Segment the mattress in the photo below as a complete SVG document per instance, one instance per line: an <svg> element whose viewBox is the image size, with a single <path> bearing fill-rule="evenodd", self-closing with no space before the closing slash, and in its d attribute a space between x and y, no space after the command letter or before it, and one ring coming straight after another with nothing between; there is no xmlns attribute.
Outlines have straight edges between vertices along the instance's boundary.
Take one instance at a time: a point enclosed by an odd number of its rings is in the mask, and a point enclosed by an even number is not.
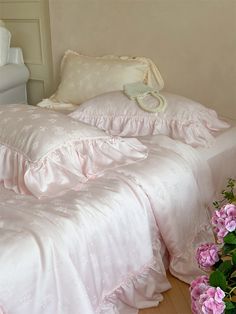
<svg viewBox="0 0 236 314"><path fill-rule="evenodd" d="M171 288L166 276L164 252L168 250L168 266L172 274L185 282L189 282L201 273L194 258L196 249L200 243L213 240L208 211L205 205L210 204L218 186L217 177L212 181L212 171L216 171L222 157L231 160L228 171L231 175L234 170L235 144L231 141L235 131L231 129L218 137L215 145L210 149L195 149L190 146L161 135L145 137L140 140L150 149L148 158L136 164L125 166L108 172L103 176L86 184L80 192L68 191L65 195L49 199L38 200L30 196L18 195L0 185L0 314L73 314L77 313L96 314L138 314L138 308L156 306L162 299L162 292ZM226 145L225 136L230 142ZM226 146L222 149L221 140Z"/></svg>
<svg viewBox="0 0 236 314"><path fill-rule="evenodd" d="M236 157L236 121L228 120L231 125L231 127L223 132L221 132L216 136L216 140L214 144L209 148L203 147L199 147L195 149L199 152L201 158L207 161L211 169L212 177L216 189L215 194L215 198L219 199L222 187L226 187L226 185L228 178L236 178L236 169L235 165Z"/></svg>

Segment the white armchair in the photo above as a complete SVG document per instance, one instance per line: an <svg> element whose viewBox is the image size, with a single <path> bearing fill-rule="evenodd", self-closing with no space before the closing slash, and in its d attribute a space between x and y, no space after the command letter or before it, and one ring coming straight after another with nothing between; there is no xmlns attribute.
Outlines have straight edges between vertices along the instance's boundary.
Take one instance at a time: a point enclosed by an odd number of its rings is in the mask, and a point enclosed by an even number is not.
<svg viewBox="0 0 236 314"><path fill-rule="evenodd" d="M29 69L25 66L23 58L22 50L19 48L10 48L9 53L8 59L8 63L0 67L0 104L23 103L27 103L27 99L26 84L29 78Z"/></svg>

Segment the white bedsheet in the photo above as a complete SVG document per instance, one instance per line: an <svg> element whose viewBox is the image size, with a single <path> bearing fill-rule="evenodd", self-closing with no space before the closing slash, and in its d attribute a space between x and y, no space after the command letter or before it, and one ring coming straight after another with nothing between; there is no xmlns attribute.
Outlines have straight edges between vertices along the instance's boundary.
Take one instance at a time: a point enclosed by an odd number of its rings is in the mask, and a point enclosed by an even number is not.
<svg viewBox="0 0 236 314"><path fill-rule="evenodd" d="M133 314L138 312L137 308L151 307L158 304L162 298L161 293L170 287L166 278L163 255L167 247L170 258L170 271L179 278L187 282L191 281L199 272L194 257L196 247L204 241L211 241L212 237L206 208L214 194L214 187L208 162L201 159L198 151L186 145L172 140L164 136L153 136L141 140L150 148L149 157L140 163L120 168L115 171L107 172L105 176L90 182L80 192L70 191L63 196L46 200L38 200L32 197L19 195L0 187L0 313L13 314Z"/></svg>
<svg viewBox="0 0 236 314"><path fill-rule="evenodd" d="M232 126L231 128L220 133L216 137L216 141L210 149L202 147L195 148L199 152L201 158L207 161L210 167L215 188L215 194L214 198L219 200L222 189L226 187L227 180L229 177L236 178L236 121L229 121Z"/></svg>

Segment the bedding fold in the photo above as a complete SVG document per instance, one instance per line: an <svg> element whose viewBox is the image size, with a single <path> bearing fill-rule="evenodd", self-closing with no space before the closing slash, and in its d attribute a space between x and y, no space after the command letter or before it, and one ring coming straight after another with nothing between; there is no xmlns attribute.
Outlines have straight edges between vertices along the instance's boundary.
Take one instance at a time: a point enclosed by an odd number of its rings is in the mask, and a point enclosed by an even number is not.
<svg viewBox="0 0 236 314"><path fill-rule="evenodd" d="M147 148L135 139L109 138L104 140L103 138L93 138L91 139L81 139L71 141L54 150L49 151L47 155L37 161L33 162L22 153L0 144L0 164L4 165L0 170L0 178L6 188L14 190L16 193L27 194L32 194L38 198L43 197L57 196L71 189L78 190L87 180L92 179L103 174L108 169L140 161L147 157Z"/></svg>
<svg viewBox="0 0 236 314"><path fill-rule="evenodd" d="M141 187L146 194L151 204L154 216L162 238L170 255L170 263L169 268L172 274L181 280L190 283L201 272L195 259L195 253L198 246L204 242L214 242L214 238L210 223L209 217L208 206L212 204L215 189L212 179L211 172L206 160L202 160L198 152L190 146L161 135L144 137L141 141L149 148L149 154L148 159L142 162L142 167L137 167L134 165L116 170L121 174L128 177L134 182Z"/></svg>

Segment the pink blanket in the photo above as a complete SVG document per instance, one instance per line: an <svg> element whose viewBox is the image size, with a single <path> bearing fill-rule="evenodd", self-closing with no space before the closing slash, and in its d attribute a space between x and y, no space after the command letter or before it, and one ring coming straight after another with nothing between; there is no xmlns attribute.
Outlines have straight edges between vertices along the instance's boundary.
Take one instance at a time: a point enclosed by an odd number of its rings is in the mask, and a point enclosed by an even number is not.
<svg viewBox="0 0 236 314"><path fill-rule="evenodd" d="M167 249L169 255L170 271L179 278L187 282L200 273L193 257L196 248L203 240L211 241L212 235L208 221L206 205L210 203L214 190L208 165L199 158L197 151L184 144L176 142L164 136L157 136L143 139L143 143L149 147L149 157L140 163L119 168L115 171L108 172L102 177L86 184L81 192L69 191L65 196L44 200L38 200L30 196L18 195L0 186L0 313L9 314L133 314L138 313L138 308L156 306L162 299L161 292L170 288L165 271Z"/></svg>

